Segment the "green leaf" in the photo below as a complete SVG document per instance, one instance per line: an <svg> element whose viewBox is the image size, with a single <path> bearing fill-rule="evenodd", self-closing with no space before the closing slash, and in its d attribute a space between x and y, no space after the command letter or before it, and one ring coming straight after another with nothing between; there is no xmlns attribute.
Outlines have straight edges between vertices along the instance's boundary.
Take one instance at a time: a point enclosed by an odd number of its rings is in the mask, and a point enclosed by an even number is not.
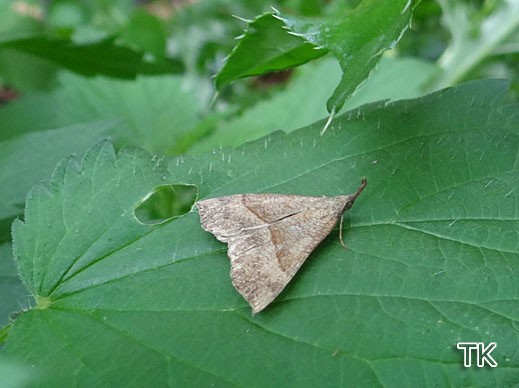
<svg viewBox="0 0 519 388"><path fill-rule="evenodd" d="M67 39L57 39L39 35L16 39L0 41L0 49L12 49L51 61L66 69L86 76L101 75L120 78L133 79L138 74L155 74L174 73L182 71L182 65L178 62L170 59L158 58L147 60L142 52L138 52L125 47L114 44L113 39L107 39L97 42L82 44L75 43Z"/></svg>
<svg viewBox="0 0 519 388"><path fill-rule="evenodd" d="M285 30L283 21L277 18L271 13L265 13L250 22L238 45L234 49L221 70L217 75L215 81L218 89L234 80L250 76L288 68L302 64L326 54L327 50L319 49L297 36L290 34Z"/></svg>
<svg viewBox="0 0 519 388"><path fill-rule="evenodd" d="M81 154L93 144L98 142L107 136L107 130L114 125L113 119L109 121L99 121L22 134L16 137L8 138L4 140L0 139L0 188L0 219L8 219L19 215L23 210L25 196L30 188L48 176L56 165L61 159L73 153Z"/></svg>
<svg viewBox="0 0 519 388"><path fill-rule="evenodd" d="M300 69L286 89L272 96L269 100L259 103L246 111L240 116L227 121L222 121L211 135L201 139L190 148L191 152L207 151L222 146L237 146L247 141L254 140L266 135L277 129L283 129L286 133L321 119L327 115L323 103L330 94L341 77L341 70L331 58L327 58L304 67ZM437 69L432 65L412 59L399 59L383 58L368 80L357 90L355 94L346 104L345 108L351 109L368 102L386 99L396 100L400 99L421 96L422 90Z"/></svg>
<svg viewBox="0 0 519 388"><path fill-rule="evenodd" d="M333 18L301 18L280 13L263 15L250 23L245 35L237 46L216 78L217 88L238 78L296 66L323 55L329 51L337 58L343 72L342 79L327 103L328 112L338 112L360 84L367 79L383 52L393 47L398 41L409 24L412 9L410 0L383 1L379 0L363 0L356 9L346 15L338 15Z"/></svg>
<svg viewBox="0 0 519 388"><path fill-rule="evenodd" d="M319 135L322 122L284 136L280 132L235 150L224 149L198 157L179 156L167 165L138 150L123 150L117 157L106 142L90 150L80 164L71 159L59 165L50 184L34 188L28 197L25 221L16 221L13 232L16 257L22 278L41 307L20 315L11 329L3 352L34 366L42 375L39 386L145 385L150 386L330 386L513 386L519 379L519 331L518 244L519 173L517 166L519 107L502 105L507 84L496 80L472 83L413 100L371 104L338 117L323 137ZM345 218L346 251L339 244L337 228L314 252L292 282L270 307L255 316L230 283L226 247L201 229L196 211L155 226L138 224L133 210L154 187L176 182L197 184L200 198L247 192L295 193L309 195L334 195L353 192L364 175L369 186ZM459 341L495 341L498 345L492 355L500 366L491 370L462 369L462 355L454 345Z"/></svg>
<svg viewBox="0 0 519 388"><path fill-rule="evenodd" d="M384 51L393 48L408 27L412 11L411 0L382 1L378 0L363 0L352 13L333 20L310 21L295 17L278 15L284 22L288 29L318 47L324 47L330 50L338 60L343 72L342 79L327 103L328 112L338 112L360 84L367 79L370 73L376 65Z"/></svg>

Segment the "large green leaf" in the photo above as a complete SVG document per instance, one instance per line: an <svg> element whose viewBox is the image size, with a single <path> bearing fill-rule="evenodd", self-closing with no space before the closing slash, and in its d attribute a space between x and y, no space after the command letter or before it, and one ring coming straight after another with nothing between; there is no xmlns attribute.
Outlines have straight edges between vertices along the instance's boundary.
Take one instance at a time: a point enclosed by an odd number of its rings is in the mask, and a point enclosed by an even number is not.
<svg viewBox="0 0 519 388"><path fill-rule="evenodd" d="M225 84L242 77L293 67L323 55L329 51L336 57L343 71L342 79L327 103L328 112L338 112L355 90L369 75L379 60L382 53L395 45L408 26L412 10L410 0L383 1L379 0L364 0L353 11L346 15L337 15L327 18L305 18L290 16L280 13L262 15L250 23L243 37L230 56L216 78L216 86L220 88Z"/></svg>
<svg viewBox="0 0 519 388"><path fill-rule="evenodd" d="M22 278L37 300L37 308L22 314L11 328L4 353L32 365L43 374L39 386L157 386L396 386L512 386L519 383L519 314L519 252L516 235L519 231L518 108L502 106L506 83L486 80L457 87L414 100L372 104L338 117L324 137L319 135L322 122L287 135L278 133L235 150L223 149L198 157L179 157L168 164L139 150L124 150L117 157L106 142L90 150L80 164L71 159L61 164L48 185L36 187L28 197L25 220L16 222L13 231L16 258ZM225 246L201 229L196 211L158 225L140 225L133 216L134 209L155 186L175 182L197 184L200 198L245 192L263 192L332 195L352 192L364 175L370 184L345 219L347 251L340 246L337 229L319 246L289 286L269 308L255 316L230 283ZM462 369L462 354L454 347L457 341L495 341L498 345L492 354L500 366L491 370Z"/></svg>

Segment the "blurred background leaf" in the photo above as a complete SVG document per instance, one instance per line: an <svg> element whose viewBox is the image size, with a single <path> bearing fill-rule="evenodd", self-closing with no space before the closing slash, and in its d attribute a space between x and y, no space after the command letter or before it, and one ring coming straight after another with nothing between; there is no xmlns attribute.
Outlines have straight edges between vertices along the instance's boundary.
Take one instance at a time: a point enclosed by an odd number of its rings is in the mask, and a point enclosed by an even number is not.
<svg viewBox="0 0 519 388"><path fill-rule="evenodd" d="M20 388L27 387L31 383L37 381L37 375L31 367L22 363L9 359L5 357L0 357L0 376L2 376L2 386L5 388Z"/></svg>
<svg viewBox="0 0 519 388"><path fill-rule="evenodd" d="M115 44L113 39L106 39L96 42L77 44L69 40L51 38L44 36L34 36L6 41L0 41L0 50L8 49L45 59L65 69L89 76L101 74L117 78L133 78L138 74L159 74L180 72L183 66L177 61L170 61L162 59L155 59L145 60L144 54Z"/></svg>
<svg viewBox="0 0 519 388"><path fill-rule="evenodd" d="M11 243L4 243L0 245L0 301L0 327L4 327L11 321L15 319L18 311L28 310L33 304L33 298L22 283L20 278L12 256L12 248Z"/></svg>
<svg viewBox="0 0 519 388"><path fill-rule="evenodd" d="M449 0L438 0L443 12L442 22L451 34L451 40L438 61L443 70L434 81L433 87L437 88L449 86L470 78L491 77L513 78L519 62L519 0L486 1L484 7L480 8L471 3ZM515 62L515 69L510 69L505 60L504 64L499 65L499 57L504 59L507 55L511 55L511 59Z"/></svg>
<svg viewBox="0 0 519 388"><path fill-rule="evenodd" d="M333 91L340 79L342 72L336 61L330 57L297 70L291 81L290 87L277 93L267 100L259 103L244 112L239 116L233 117L229 120L221 120L214 132L196 142L190 150L192 152L206 151L223 146L237 146L245 142L257 139L277 129L289 132L304 125L322 119L328 115L325 106L321 104ZM362 85L352 98L346 102L345 109L349 110L368 102L387 99L395 100L420 96L432 76L437 73L437 69L429 63L410 58L400 58L396 59L387 57L383 59L368 81Z"/></svg>

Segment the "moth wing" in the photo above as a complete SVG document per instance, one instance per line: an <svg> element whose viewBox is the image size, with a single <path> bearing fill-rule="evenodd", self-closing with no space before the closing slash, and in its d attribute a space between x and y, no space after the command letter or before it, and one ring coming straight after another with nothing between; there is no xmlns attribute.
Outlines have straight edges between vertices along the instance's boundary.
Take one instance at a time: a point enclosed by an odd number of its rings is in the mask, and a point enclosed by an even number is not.
<svg viewBox="0 0 519 388"><path fill-rule="evenodd" d="M203 228L213 234L218 240L228 243L228 253L231 263L231 277L233 285L248 302L254 313L261 311L274 300L286 286L313 250L332 230L341 214L348 196L328 197L314 197L290 195L262 194L241 194L201 201L197 203Z"/></svg>

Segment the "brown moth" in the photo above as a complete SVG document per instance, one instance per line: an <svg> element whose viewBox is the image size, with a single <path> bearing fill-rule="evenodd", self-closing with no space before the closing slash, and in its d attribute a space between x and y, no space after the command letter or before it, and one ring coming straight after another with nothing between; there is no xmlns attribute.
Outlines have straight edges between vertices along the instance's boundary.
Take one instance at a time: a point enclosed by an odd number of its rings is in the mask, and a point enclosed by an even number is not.
<svg viewBox="0 0 519 388"><path fill-rule="evenodd" d="M228 254L231 264L231 280L237 291L245 298L252 308L253 314L261 311L272 302L290 281L313 250L332 230L340 217L340 242L345 246L342 239L342 214L350 208L368 183L363 179L356 193L331 197L320 197L293 195L267 194L239 194L203 200L197 203L203 229L211 233L219 240L228 244Z"/></svg>

